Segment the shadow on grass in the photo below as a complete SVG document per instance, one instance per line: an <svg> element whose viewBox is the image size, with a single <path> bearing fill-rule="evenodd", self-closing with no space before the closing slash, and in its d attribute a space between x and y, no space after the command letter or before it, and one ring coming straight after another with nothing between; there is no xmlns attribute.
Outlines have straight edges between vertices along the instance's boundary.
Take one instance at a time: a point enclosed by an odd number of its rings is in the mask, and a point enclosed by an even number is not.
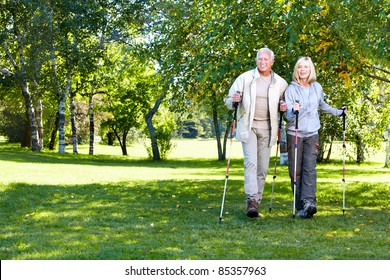
<svg viewBox="0 0 390 280"><path fill-rule="evenodd" d="M205 159L183 160L167 160L155 161L147 159L143 160L137 159L132 159L131 157L102 155L82 155L50 153L25 151L20 151L20 149L15 151L1 151L1 160L13 162L25 162L41 164L64 164L81 165L104 166L119 166L127 167L138 166L154 168L206 168L208 169L219 168L227 163L216 160Z"/></svg>
<svg viewBox="0 0 390 280"><path fill-rule="evenodd" d="M387 174L390 176L390 169L385 168L377 163L368 163L363 165L359 165L355 163L351 163L346 166L346 178L352 177L356 175L363 176L371 176ZM317 164L317 170L318 168L317 175L320 177L333 177L337 176L342 177L342 173L343 167L341 163L337 165L337 162L333 162L328 164Z"/></svg>
<svg viewBox="0 0 390 280"><path fill-rule="evenodd" d="M390 229L387 220L389 209L374 208L360 209L357 204L351 204L345 216L323 202L322 208L314 220L291 219L291 188L282 182L277 182L273 211L263 219L246 219L241 180L230 180L225 205L224 220L219 224L219 216L223 187L220 181L210 180L168 180L152 182L143 181L73 186L36 185L15 183L7 186L1 194L0 202L1 206L1 244L0 255L1 259L379 259L388 259L390 256L385 246L389 242L388 233ZM269 196L264 196L264 204L268 202ZM359 193L364 186L360 186L355 194ZM362 228L358 233L354 231L357 227ZM268 211L268 205L261 206Z"/></svg>
<svg viewBox="0 0 390 280"><path fill-rule="evenodd" d="M197 180L175 180L175 174L168 180L153 181L149 179L116 183L97 183L72 186L45 185L14 183L4 186L0 194L0 259L7 259L390 259L388 249L390 226L388 220L390 183L379 180L385 171L373 167L354 169L364 181L358 180L347 184L345 216L341 212L342 194L341 183L334 184L335 178L341 179L341 165L318 165L318 214L311 220L292 219L292 194L286 166L278 167L272 213L268 213L274 159L271 160L261 211L266 215L264 219L246 219L245 213L242 160L233 160L229 179L222 224L219 219L226 163L210 160L175 160L161 161L135 160L118 156L97 156L48 153L36 153L0 148L2 161L60 164L70 164L100 166L141 166L153 168L171 168L196 169ZM221 180L209 179L220 174ZM354 176L351 170L348 179L352 181Z"/></svg>

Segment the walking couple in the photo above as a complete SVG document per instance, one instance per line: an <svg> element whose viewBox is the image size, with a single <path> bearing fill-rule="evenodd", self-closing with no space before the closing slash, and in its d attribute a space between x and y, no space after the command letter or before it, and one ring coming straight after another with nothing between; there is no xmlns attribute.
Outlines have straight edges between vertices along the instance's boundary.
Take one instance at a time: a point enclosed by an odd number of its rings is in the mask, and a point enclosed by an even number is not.
<svg viewBox="0 0 390 280"><path fill-rule="evenodd" d="M315 67L310 57L302 57L296 62L292 76L292 81L290 85L285 80L272 70L274 62L274 52L268 48L262 48L257 52L256 63L256 68L248 71L238 76L230 88L228 96L224 100L227 107L233 109L233 103L239 103L237 110L237 122L236 137L242 144L244 159L244 189L246 196L247 216L251 218L263 217L258 208L261 202L270 158L271 147L276 144L278 129L278 111L285 112L287 135L289 170L292 189L294 189L294 177L296 181L296 188L295 207L300 217L305 218L311 218L317 212L316 197L316 164L319 142L318 131L320 127L320 123L318 110L337 116L342 116L347 110L333 108L324 101L324 93L322 87L316 80L316 74ZM295 139L296 133L295 124L297 114L299 126L297 133L298 138L296 166L295 165Z"/></svg>

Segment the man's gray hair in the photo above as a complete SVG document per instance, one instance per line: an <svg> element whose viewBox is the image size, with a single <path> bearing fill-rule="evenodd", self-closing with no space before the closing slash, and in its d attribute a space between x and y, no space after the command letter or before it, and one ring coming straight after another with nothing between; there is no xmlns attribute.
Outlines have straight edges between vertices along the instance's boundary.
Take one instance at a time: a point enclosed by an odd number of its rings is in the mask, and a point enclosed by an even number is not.
<svg viewBox="0 0 390 280"><path fill-rule="evenodd" d="M266 52L268 52L270 55L270 60L273 61L274 59L274 53L271 49L267 48L260 48L262 49L258 50L256 58L256 64L257 62L257 61L261 53Z"/></svg>

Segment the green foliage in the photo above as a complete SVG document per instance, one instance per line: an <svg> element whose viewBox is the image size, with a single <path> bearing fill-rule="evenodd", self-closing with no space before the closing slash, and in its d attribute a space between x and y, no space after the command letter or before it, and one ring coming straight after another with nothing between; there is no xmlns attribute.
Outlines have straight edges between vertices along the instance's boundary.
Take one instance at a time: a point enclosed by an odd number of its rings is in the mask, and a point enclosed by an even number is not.
<svg viewBox="0 0 390 280"><path fill-rule="evenodd" d="M107 92L103 97L103 102L98 106L100 110L109 113L108 119L102 125L108 128L120 137L126 136L131 129L140 129L144 122L144 118L149 108L152 97L156 95L155 88L155 74L150 65L146 66L140 64L128 49L119 46L113 47L108 51L111 55L107 56L106 64L104 67L105 70L114 73L108 81L106 86ZM126 145L125 141L121 145Z"/></svg>
<svg viewBox="0 0 390 280"><path fill-rule="evenodd" d="M20 96L15 93L14 90L15 89L10 80L6 79L1 79L0 82L0 135L6 136L9 141L21 143L23 136L25 123L25 113L23 105Z"/></svg>
<svg viewBox="0 0 390 280"><path fill-rule="evenodd" d="M9 142L15 142L19 143L22 142L23 134L25 122L24 118L20 114L11 112L6 110L1 110L0 113L0 135L2 135L6 136Z"/></svg>
<svg viewBox="0 0 390 280"><path fill-rule="evenodd" d="M368 92L377 92L377 82L368 79L370 66L377 64L387 68L388 48L388 21L389 2L380 0L375 2L354 0L338 2L324 0L315 2L306 0L286 1L162 1L156 1L152 13L158 20L151 26L156 35L150 46L161 67L160 71L172 93L175 109L179 111L193 110L194 107L204 107L209 114L218 114L218 119L223 120L226 109L223 99L234 79L243 72L255 67L256 50L266 45L275 51L276 57L274 68L275 72L290 80L294 64L300 56L311 56L316 66L319 81L325 90L329 104L339 108L345 103L351 106L349 118L354 119L362 118L369 119L372 111L381 119L388 120L389 103L384 103L383 110L377 110L377 106L369 106L366 111L355 110L355 106L366 102ZM367 146L376 147L380 139L361 134L352 121L348 132L352 141L360 137ZM337 119L325 121L323 132L332 138L336 135ZM387 101L389 86L382 83L379 87L385 86L382 93ZM375 131L383 131L384 127L380 122L375 122Z"/></svg>
<svg viewBox="0 0 390 280"><path fill-rule="evenodd" d="M58 99L66 101L66 97L69 92L86 96L95 94L94 90L99 90L104 79L95 79L95 75L100 78L99 67L102 58L106 53L106 45L114 40L129 41L134 37L140 24L146 19L141 11L143 1L114 0L109 2L105 1L28 1L1 1L0 17L3 27L0 31L0 39L3 59L0 65L2 72L15 72L11 75L7 75L6 79L13 82L13 86L17 89L14 94L20 94L20 84L22 80L28 87L33 101L41 100L45 105L43 119L45 140L50 138L58 109Z"/></svg>
<svg viewBox="0 0 390 280"><path fill-rule="evenodd" d="M171 111L185 118L197 111L204 111L213 119L213 135L219 136L220 126L226 119L226 110L223 99L234 79L241 73L254 67L256 50L264 46L270 47L276 54L274 70L289 81L295 61L302 55L312 56L318 73L318 81L323 85L329 104L338 108L344 103L350 106L348 134L350 141L355 141L357 146L376 147L380 140L375 135L383 130L389 117L389 72L388 67L389 17L389 1L383 0L367 1L358 0L338 1L322 0L315 2L306 0L248 1L205 0L199 1L154 0L148 1L115 0L111 1L28 1L4 1L0 3L0 17L3 27L0 32L2 51L1 73L12 70L14 63L24 62L24 68L20 70L29 87L33 101L40 100L45 104L43 117L45 141L50 137L56 116L58 96L52 71L52 58L49 54L53 47L57 70L57 88L64 89L68 78L67 74L72 73L72 90L78 101L86 102L98 93L113 94L114 99L125 102L131 99L135 102L141 95L125 85L140 77L137 71L121 71L120 67L140 68L145 66L156 69L160 77L159 86L166 95ZM20 74L3 77L0 88L0 96L10 89L13 96L20 95ZM325 119L322 132L327 140L337 136L337 119ZM119 124L125 130L129 124L142 123L143 112L133 114L133 118L124 118ZM141 82L145 87L155 82L153 75L148 75ZM128 114L127 110L116 103L118 114ZM142 110L144 101L140 100L134 110ZM19 59L18 41L25 56ZM10 60L4 46L8 48L15 61ZM354 152L353 157L365 158L358 152ZM145 101L150 105L155 96ZM131 54L123 52L124 45Z"/></svg>
<svg viewBox="0 0 390 280"><path fill-rule="evenodd" d="M200 111L192 112L187 118L183 118L180 115L177 119L178 127L176 131L177 137L190 138L213 138L216 136L214 127L212 122L212 118L204 110Z"/></svg>

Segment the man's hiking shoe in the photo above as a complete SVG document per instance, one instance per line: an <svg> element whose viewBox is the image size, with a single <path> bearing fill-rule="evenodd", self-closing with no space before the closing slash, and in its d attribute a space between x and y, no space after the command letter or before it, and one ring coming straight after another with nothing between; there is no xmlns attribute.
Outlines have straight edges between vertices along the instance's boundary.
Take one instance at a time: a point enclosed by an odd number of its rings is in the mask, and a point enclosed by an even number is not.
<svg viewBox="0 0 390 280"><path fill-rule="evenodd" d="M258 204L255 199L251 199L247 201L247 217L251 218L255 218L262 217L262 216L258 211L257 206L258 208Z"/></svg>
<svg viewBox="0 0 390 280"><path fill-rule="evenodd" d="M312 218L314 214L318 213L317 212L317 210L316 206L308 201L305 201L304 205L304 209L303 210L304 214L306 217L307 218Z"/></svg>

